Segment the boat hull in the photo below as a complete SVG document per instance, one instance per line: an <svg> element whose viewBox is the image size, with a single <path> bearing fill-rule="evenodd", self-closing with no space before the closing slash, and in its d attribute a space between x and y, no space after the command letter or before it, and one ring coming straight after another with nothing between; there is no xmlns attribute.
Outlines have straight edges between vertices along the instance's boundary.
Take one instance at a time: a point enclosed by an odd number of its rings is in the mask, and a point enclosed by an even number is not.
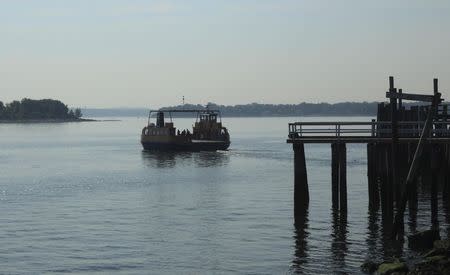
<svg viewBox="0 0 450 275"><path fill-rule="evenodd" d="M142 147L143 145L144 150L165 151L208 151L227 150L231 142L221 141L200 141L181 143L156 142L152 141L141 141Z"/></svg>

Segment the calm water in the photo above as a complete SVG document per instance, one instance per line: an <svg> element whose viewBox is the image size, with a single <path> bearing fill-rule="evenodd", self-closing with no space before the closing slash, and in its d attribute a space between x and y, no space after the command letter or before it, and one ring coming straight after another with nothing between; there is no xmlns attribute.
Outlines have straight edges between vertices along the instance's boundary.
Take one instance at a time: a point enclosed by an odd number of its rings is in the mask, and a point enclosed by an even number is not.
<svg viewBox="0 0 450 275"><path fill-rule="evenodd" d="M330 163L330 145L308 145L306 149L311 202L308 215L294 227L293 214L293 155L291 146L286 145L287 123L300 118L229 118L224 121L230 130L232 139L231 150L226 152L174 153L144 153L139 143L139 132L146 122L145 118L125 118L121 121L51 124L0 124L0 267L1 273L24 274L69 272L75 273L172 274L213 274L240 273L244 274L337 273L360 273L359 267L365 259L381 259L395 253L407 258L413 253L406 250L403 254L383 241L383 228L377 213L368 213L365 145L348 145L348 190L349 210L346 218L334 216L331 210ZM426 229L429 219L429 203L421 203L418 215L417 229ZM193 120L176 118L176 126L189 127ZM342 120L334 118L305 118L304 120ZM369 118L344 118L344 120L369 120ZM440 213L441 225L445 228L444 215Z"/></svg>

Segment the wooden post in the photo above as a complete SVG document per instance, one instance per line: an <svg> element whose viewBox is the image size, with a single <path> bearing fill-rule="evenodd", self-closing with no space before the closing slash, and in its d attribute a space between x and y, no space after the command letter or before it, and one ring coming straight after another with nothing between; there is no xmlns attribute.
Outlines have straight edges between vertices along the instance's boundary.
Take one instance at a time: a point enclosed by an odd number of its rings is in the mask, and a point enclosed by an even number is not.
<svg viewBox="0 0 450 275"><path fill-rule="evenodd" d="M331 162L331 166L332 190L332 208L335 209L339 209L339 152L338 143L332 143L331 146L332 158Z"/></svg>
<svg viewBox="0 0 450 275"><path fill-rule="evenodd" d="M449 198L450 184L450 176L448 172L449 170L450 172L450 147L447 143L444 148L443 164L441 169L444 170L443 186L442 191L442 195L443 203L448 205Z"/></svg>
<svg viewBox="0 0 450 275"><path fill-rule="evenodd" d="M374 179L373 174L373 165L372 160L374 152L373 151L373 144L369 143L367 145L367 167L368 187L368 192L369 202L369 206L372 206L373 202L373 195L374 197L373 190Z"/></svg>
<svg viewBox="0 0 450 275"><path fill-rule="evenodd" d="M376 153L376 146L374 143L370 143L368 144L367 145L367 160L368 182L369 205L369 207L374 210L379 208L379 197L377 177L376 168L377 164Z"/></svg>
<svg viewBox="0 0 450 275"><path fill-rule="evenodd" d="M340 145L339 143L339 194L340 200L339 205L341 213L342 212L346 212L347 210L347 184L346 157L346 145L345 143L341 143Z"/></svg>
<svg viewBox="0 0 450 275"><path fill-rule="evenodd" d="M438 215L438 203L437 194L438 184L439 154L439 145L434 144L431 151L431 161L430 163L432 176L431 177L431 223L433 228L439 228ZM438 92L438 80L433 78L433 92L435 96ZM436 117L437 113L437 105L434 111Z"/></svg>
<svg viewBox="0 0 450 275"><path fill-rule="evenodd" d="M433 228L438 228L438 201L437 194L438 184L439 156L439 152L438 145L434 144L432 147L431 154L431 159L430 163L431 169L431 222Z"/></svg>
<svg viewBox="0 0 450 275"><path fill-rule="evenodd" d="M448 121L448 105L444 105L443 108L443 113L442 111L443 118L443 122L446 122ZM444 129L448 131L448 125L449 124L445 123L443 126ZM446 133L446 136L448 136L448 133Z"/></svg>
<svg viewBox="0 0 450 275"><path fill-rule="evenodd" d="M385 143L384 148L384 162L381 164L384 166L385 194L385 212L383 216L385 223L390 226L392 225L393 211L393 205L394 207L393 200L394 197L392 179L393 179L392 172L392 155L391 146Z"/></svg>
<svg viewBox="0 0 450 275"><path fill-rule="evenodd" d="M304 209L308 208L309 202L309 194L307 176L306 164L304 147L304 143L293 143L294 157L294 214L295 216L300 213L304 213Z"/></svg>
<svg viewBox="0 0 450 275"><path fill-rule="evenodd" d="M445 189L444 187L445 193L446 204L450 209L450 177L449 173L447 172L445 178L445 184L444 182ZM447 171L449 171L450 171L450 145L447 144L446 147L446 167Z"/></svg>
<svg viewBox="0 0 450 275"><path fill-rule="evenodd" d="M417 183L417 179L418 178L414 179L414 183L412 184L413 188L410 189L409 194L408 203L408 207L410 214L414 215L414 213L417 214L418 204L418 200ZM417 147L415 144L411 143L407 145L411 148L408 149L413 152L412 153L408 155L408 167L410 167L412 163L414 157L414 153Z"/></svg>
<svg viewBox="0 0 450 275"><path fill-rule="evenodd" d="M388 172L386 169L386 145L384 144L378 144L377 147L377 165L379 173L380 185L380 193L381 205L382 215L383 219L386 215L387 203L387 196L388 190L387 192L388 178Z"/></svg>
<svg viewBox="0 0 450 275"><path fill-rule="evenodd" d="M397 99L394 97L390 97L391 119L391 130L392 144L391 151L392 149L391 158L391 167L390 165L392 187L390 186L389 190L392 190L393 195L393 199L398 203L400 199L400 192L398 176L398 124L397 103ZM394 79L391 75L389 78L389 92L393 94L397 94L397 90L394 86Z"/></svg>

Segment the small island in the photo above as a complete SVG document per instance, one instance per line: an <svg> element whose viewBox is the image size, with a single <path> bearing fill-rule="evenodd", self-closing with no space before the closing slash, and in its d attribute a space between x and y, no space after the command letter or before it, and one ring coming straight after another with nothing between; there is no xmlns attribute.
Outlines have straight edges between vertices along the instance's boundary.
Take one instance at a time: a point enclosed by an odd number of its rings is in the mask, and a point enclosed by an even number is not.
<svg viewBox="0 0 450 275"><path fill-rule="evenodd" d="M62 102L58 100L48 99L33 100L33 99L24 98L20 101L16 100L6 104L0 101L0 123L36 122L69 122L90 121L94 121L90 119L83 119L81 111L79 108L74 109L70 109Z"/></svg>

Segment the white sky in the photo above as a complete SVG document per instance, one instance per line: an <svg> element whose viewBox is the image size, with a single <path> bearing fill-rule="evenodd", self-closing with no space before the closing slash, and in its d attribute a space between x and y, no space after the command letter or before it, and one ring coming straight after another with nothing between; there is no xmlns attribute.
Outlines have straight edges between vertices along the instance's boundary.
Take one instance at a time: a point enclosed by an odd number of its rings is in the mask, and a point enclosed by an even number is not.
<svg viewBox="0 0 450 275"><path fill-rule="evenodd" d="M400 0L356 1L314 0L309 1L269 0L144 1L134 0L38 0L0 0L0 100L6 102L24 97L60 99L70 106L85 107L156 107L179 104L183 95L188 103L214 102L218 104L327 102L384 100L389 75L396 76L396 86L416 92L432 91L432 77L438 77L444 98L450 98L450 1Z"/></svg>

